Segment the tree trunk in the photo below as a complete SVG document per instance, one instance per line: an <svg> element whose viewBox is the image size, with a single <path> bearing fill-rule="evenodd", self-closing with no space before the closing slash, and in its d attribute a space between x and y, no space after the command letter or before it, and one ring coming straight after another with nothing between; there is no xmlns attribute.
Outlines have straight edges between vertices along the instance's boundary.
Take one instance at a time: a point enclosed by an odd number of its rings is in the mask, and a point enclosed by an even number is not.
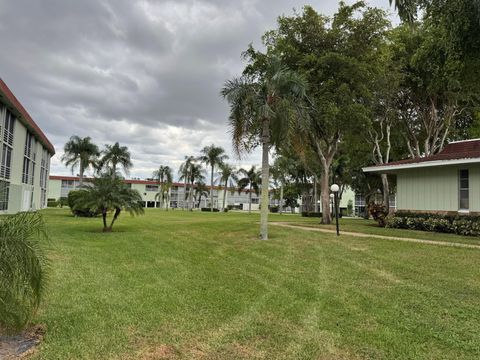
<svg viewBox="0 0 480 360"><path fill-rule="evenodd" d="M281 183L280 190L280 198L279 209L279 213L282 214L283 210L283 200L284 190L283 183Z"/></svg>
<svg viewBox="0 0 480 360"><path fill-rule="evenodd" d="M184 194L183 198L184 198L182 202L182 210L185 210L185 206L187 199L187 182L185 179L184 184Z"/></svg>
<svg viewBox="0 0 480 360"><path fill-rule="evenodd" d="M317 185L317 178L318 177L314 176L314 210L315 212L319 212L318 206L318 202Z"/></svg>
<svg viewBox="0 0 480 360"><path fill-rule="evenodd" d="M252 196L252 186L250 182L249 193L249 214L251 214L251 210Z"/></svg>
<svg viewBox="0 0 480 360"><path fill-rule="evenodd" d="M107 228L107 224L106 220L107 214L107 210L108 209L104 208L102 210L103 227L103 229L104 233L105 232Z"/></svg>
<svg viewBox="0 0 480 360"><path fill-rule="evenodd" d="M211 211L213 214L213 183L214 171L214 167L212 164L211 169L211 182L210 193Z"/></svg>
<svg viewBox="0 0 480 360"><path fill-rule="evenodd" d="M330 202L329 175L329 168L322 166L322 172L320 182L321 191L322 213L322 217L321 224L330 224L331 222Z"/></svg>
<svg viewBox="0 0 480 360"><path fill-rule="evenodd" d="M260 235L262 240L268 240L268 214L269 210L268 206L269 194L269 158L268 160L270 141L270 124L269 119L263 119L262 140L262 177L261 200L261 214L261 218Z"/></svg>
<svg viewBox="0 0 480 360"><path fill-rule="evenodd" d="M116 208L115 211L113 218L109 227L110 231L112 230L114 223L120 214L121 210L121 208Z"/></svg>
<svg viewBox="0 0 480 360"><path fill-rule="evenodd" d="M79 187L81 188L83 185L84 169L83 165L80 161L79 177Z"/></svg>
<svg viewBox="0 0 480 360"><path fill-rule="evenodd" d="M389 211L389 184L387 174L381 174L382 185L383 189L383 203L388 213Z"/></svg>
<svg viewBox="0 0 480 360"><path fill-rule="evenodd" d="M112 178L115 179L116 177L116 163L112 163Z"/></svg>
<svg viewBox="0 0 480 360"><path fill-rule="evenodd" d="M222 210L225 211L226 196L227 192L228 180L226 180L225 183L224 192L223 201Z"/></svg>

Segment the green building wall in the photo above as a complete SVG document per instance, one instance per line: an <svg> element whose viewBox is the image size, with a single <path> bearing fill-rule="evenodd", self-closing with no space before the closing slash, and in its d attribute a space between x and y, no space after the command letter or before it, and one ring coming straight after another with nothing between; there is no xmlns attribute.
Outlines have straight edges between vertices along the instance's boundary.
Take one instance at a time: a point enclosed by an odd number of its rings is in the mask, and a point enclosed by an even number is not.
<svg viewBox="0 0 480 360"><path fill-rule="evenodd" d="M457 212L459 209L459 169L469 169L469 212L480 212L480 164L469 164L467 165L443 166L398 170L397 174L397 210L404 211L448 212Z"/></svg>

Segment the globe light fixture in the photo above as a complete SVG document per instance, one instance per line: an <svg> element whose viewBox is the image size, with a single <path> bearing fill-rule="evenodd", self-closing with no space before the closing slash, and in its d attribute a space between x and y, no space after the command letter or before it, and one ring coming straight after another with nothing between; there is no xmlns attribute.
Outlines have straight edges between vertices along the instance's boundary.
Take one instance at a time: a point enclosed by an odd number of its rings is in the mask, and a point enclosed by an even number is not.
<svg viewBox="0 0 480 360"><path fill-rule="evenodd" d="M338 237L340 235L339 230L339 216L338 212L339 208L338 199L338 193L340 189L338 185L336 184L332 184L330 188L333 194L330 194L330 197L333 197L334 201L335 213L336 227L336 231Z"/></svg>

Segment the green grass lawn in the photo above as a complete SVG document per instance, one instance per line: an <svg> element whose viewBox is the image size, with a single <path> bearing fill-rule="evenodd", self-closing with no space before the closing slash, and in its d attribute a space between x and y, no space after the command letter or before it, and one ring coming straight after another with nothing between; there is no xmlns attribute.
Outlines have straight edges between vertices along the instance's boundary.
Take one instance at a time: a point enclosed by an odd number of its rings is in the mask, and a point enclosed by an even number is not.
<svg viewBox="0 0 480 360"><path fill-rule="evenodd" d="M49 290L37 318L38 322L46 324L47 334L36 357L42 359L159 359L163 358L236 359L479 359L480 353L480 251L364 238L345 237L271 226L269 242L256 240L258 215L148 210L145 216L134 218L122 214L112 234L101 234L101 219L72 218L67 210L48 209L44 211L50 235L52 264ZM288 221L305 221L298 217L290 216ZM276 215L271 220L287 217Z"/></svg>

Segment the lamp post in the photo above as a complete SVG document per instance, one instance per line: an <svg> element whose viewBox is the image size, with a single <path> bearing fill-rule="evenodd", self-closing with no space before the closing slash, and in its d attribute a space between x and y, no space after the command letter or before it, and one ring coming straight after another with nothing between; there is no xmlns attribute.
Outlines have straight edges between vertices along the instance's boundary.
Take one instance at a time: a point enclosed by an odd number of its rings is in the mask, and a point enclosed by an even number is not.
<svg viewBox="0 0 480 360"><path fill-rule="evenodd" d="M338 237L340 235L339 230L339 226L338 207L338 196L339 186L336 184L332 184L330 188L334 196L335 217L336 223L336 231Z"/></svg>

